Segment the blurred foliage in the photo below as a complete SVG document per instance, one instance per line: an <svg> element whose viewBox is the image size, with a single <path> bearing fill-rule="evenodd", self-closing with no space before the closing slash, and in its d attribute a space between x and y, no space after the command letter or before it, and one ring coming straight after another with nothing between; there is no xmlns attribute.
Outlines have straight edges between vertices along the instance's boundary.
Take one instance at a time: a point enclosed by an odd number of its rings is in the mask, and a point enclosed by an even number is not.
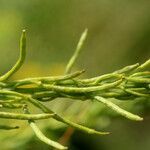
<svg viewBox="0 0 150 150"><path fill-rule="evenodd" d="M150 21L150 0L133 0L131 1L127 0L121 1L117 0L113 1L109 0L95 0L91 1L87 0L41 0L14 0L12 1L0 0L0 46L1 74L7 71L15 61L19 52L18 47L19 36L22 29L26 28L28 33L27 48L28 50L26 63L16 75L15 78L19 78L31 76L56 75L63 73L63 70L75 47L81 33L87 27L89 30L88 38L76 66L78 68L86 69L87 75L90 76L94 76L115 70L127 65L145 61L150 55L150 47L149 43L150 39L150 29L149 25ZM150 123L148 102L137 102L133 109L133 102L125 103L127 102L121 102L122 106L133 112L142 112L144 108L145 116L145 120L141 123L136 123L118 118L114 117L109 118L108 114L113 112L106 111L104 113L104 106L99 104L99 105L87 101L86 103L78 102L73 106L69 107L72 103L69 101L60 99L62 100L51 101L49 108L50 107L57 112L63 113L70 119L75 120L76 115L86 108L79 122L100 129L110 129L112 134L104 137L92 136L77 132L75 132L70 140L70 144L71 150L82 150L86 149L91 150L115 150L142 150L140 149L149 150L150 146L150 137L148 132ZM34 148L37 149L48 150L49 148L35 138L30 128L26 128L21 121L19 124L22 124L20 129L7 132L1 130L0 137L1 150L29 150ZM58 139L65 132L66 126L57 122L46 121L44 124L40 124L43 129L48 136ZM16 125L17 122L11 120L10 124Z"/></svg>

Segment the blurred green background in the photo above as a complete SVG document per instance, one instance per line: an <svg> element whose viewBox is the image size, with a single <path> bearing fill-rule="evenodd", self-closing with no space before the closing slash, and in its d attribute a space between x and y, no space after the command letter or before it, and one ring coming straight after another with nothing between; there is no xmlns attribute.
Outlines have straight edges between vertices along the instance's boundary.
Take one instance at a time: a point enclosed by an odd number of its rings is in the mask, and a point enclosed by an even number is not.
<svg viewBox="0 0 150 150"><path fill-rule="evenodd" d="M1 74L5 73L15 62L18 57L19 51L19 41L21 30L25 28L27 31L27 58L25 64L16 74L13 78L20 78L32 76L36 76L59 75L63 73L66 64L74 50L81 34L85 28L89 28L88 36L80 56L76 64L75 69L86 69L86 77L90 77L113 71L127 65L133 64L137 62L143 62L150 57L150 0L113 0L52 0L11 0L13 1L0 0L0 70ZM50 107L57 112L64 115L72 120L77 120L81 123L99 130L109 130L113 134L106 136L92 136L76 131L65 144L69 144L70 150L150 150L150 135L149 129L150 121L149 112L142 103L135 104L133 109L133 102L118 102L125 108L134 112L144 115L146 120L141 123L132 122L120 117L118 117L102 105L90 102L81 102L73 103L69 100L61 99L50 103ZM14 124L19 123L22 127L16 131L0 131L0 140L1 150L30 150L34 148L38 150L47 150L52 149L38 140L34 135L26 122L6 121ZM67 127L54 121L46 121L44 124L39 122L39 125L47 136L58 141L61 136L62 137ZM80 113L80 118L76 118Z"/></svg>

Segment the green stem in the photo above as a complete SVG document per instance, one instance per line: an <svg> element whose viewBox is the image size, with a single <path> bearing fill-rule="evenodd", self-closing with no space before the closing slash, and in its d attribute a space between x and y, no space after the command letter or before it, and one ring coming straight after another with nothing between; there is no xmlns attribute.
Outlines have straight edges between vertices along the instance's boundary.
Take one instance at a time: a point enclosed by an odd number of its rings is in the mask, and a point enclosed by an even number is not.
<svg viewBox="0 0 150 150"><path fill-rule="evenodd" d="M129 119L137 121L141 121L144 119L142 118L137 115L135 115L121 108L115 104L110 101L105 99L105 98L99 96L95 96L94 99L98 101L103 103L104 104L108 107L115 111L121 115Z"/></svg>
<svg viewBox="0 0 150 150"><path fill-rule="evenodd" d="M4 112L0 112L0 118L11 119L27 120L33 119L34 120L46 119L54 116L54 113L44 114L26 114L14 113Z"/></svg>
<svg viewBox="0 0 150 150"><path fill-rule="evenodd" d="M97 91L104 90L115 87L116 86L122 83L122 79L116 81L115 82L109 83L103 85L90 87L69 87L53 85L43 84L42 86L47 89L52 90L59 92L68 93L68 94L73 93L84 93L93 92Z"/></svg>
<svg viewBox="0 0 150 150"><path fill-rule="evenodd" d="M102 132L96 131L93 129L91 129L87 127L77 124L71 121L60 116L55 113L56 114L52 117L58 121L62 122L69 125L70 126L71 126L86 133L93 134L97 134L102 135L109 134L109 132ZM54 113L54 112L38 101L30 97L27 99L34 105L42 110L43 112L48 113Z"/></svg>
<svg viewBox="0 0 150 150"><path fill-rule="evenodd" d="M25 29L24 31L23 29L21 38L20 43L20 55L18 60L15 65L11 68L12 69L7 72L7 73L0 77L0 81L2 81L6 80L12 76L16 71L18 71L23 64L25 59L26 53L26 40Z"/></svg>
<svg viewBox="0 0 150 150"><path fill-rule="evenodd" d="M34 132L37 137L43 142L55 148L60 150L64 150L68 148L66 147L65 147L62 145L54 141L53 141L45 136L40 130L34 121L35 120L28 120L28 122L30 126ZM24 107L24 110L25 114L29 114L29 112L27 108L28 107Z"/></svg>
<svg viewBox="0 0 150 150"><path fill-rule="evenodd" d="M80 53L82 47L85 40L87 36L88 29L85 29L85 30L82 34L76 48L74 53L70 59L66 67L65 74L66 74L70 73L73 66Z"/></svg>
<svg viewBox="0 0 150 150"><path fill-rule="evenodd" d="M37 137L42 141L47 144L55 148L60 150L64 150L68 148L66 147L65 147L62 145L54 141L53 141L45 136L40 130L34 122L35 121L29 121L30 126L34 132Z"/></svg>

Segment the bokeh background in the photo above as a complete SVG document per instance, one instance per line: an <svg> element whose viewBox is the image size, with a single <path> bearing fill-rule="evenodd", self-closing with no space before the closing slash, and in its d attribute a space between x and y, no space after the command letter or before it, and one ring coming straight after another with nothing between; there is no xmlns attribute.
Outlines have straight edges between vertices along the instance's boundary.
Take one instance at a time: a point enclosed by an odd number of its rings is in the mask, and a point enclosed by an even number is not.
<svg viewBox="0 0 150 150"><path fill-rule="evenodd" d="M58 75L63 74L66 65L75 48L81 34L88 27L88 36L80 56L76 64L74 69L86 69L86 77L90 77L110 72L125 66L139 62L143 62L150 57L150 1L148 0L102 0L16 0L8 1L4 0L0 0L0 69L1 75L11 68L17 59L19 52L19 40L22 28L27 30L27 58L25 64L16 74L12 79L16 79L26 77L37 76ZM100 104L91 102L83 102L79 101L74 104L72 100L58 99L48 105L52 109L70 119L99 130L109 130L113 134L106 136L93 136L76 131L66 140L63 134L67 131L67 126L52 120L43 123L37 122L40 127L47 136L70 146L70 150L150 150L150 129L149 131L150 122L149 103L144 104L140 102L119 102L122 106L128 110L140 114L146 118L142 123L132 122L120 117ZM41 142L35 137L27 123L22 121L18 122L12 120L5 123L20 124L20 129L16 131L0 131L0 140L1 150L29 150L33 149L42 150L50 150L51 148Z"/></svg>

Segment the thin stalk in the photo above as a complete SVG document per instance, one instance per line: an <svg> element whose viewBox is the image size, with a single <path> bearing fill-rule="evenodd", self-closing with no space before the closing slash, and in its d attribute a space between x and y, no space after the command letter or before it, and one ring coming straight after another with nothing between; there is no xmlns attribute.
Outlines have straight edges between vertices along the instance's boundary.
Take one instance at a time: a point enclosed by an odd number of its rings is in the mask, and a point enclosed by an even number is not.
<svg viewBox="0 0 150 150"><path fill-rule="evenodd" d="M85 29L85 30L82 34L76 48L74 53L70 59L66 67L65 74L66 74L70 73L73 66L80 53L82 47L85 40L87 36L88 29Z"/></svg>
<svg viewBox="0 0 150 150"><path fill-rule="evenodd" d="M25 32L27 31L23 30L22 33L22 35L20 41L20 55L18 61L16 63L7 73L0 77L0 81L2 81L6 80L11 77L14 73L18 71L23 64L26 56L26 36Z"/></svg>
<svg viewBox="0 0 150 150"><path fill-rule="evenodd" d="M62 145L54 141L53 141L45 136L41 131L36 124L34 120L28 120L28 122L30 126L34 132L37 137L43 142L55 148L60 150L64 150L68 148L66 147L65 147ZM29 112L27 108L28 107L24 107L24 110L25 114L29 114Z"/></svg>
<svg viewBox="0 0 150 150"><path fill-rule="evenodd" d="M116 81L115 82L109 83L103 85L90 87L69 87L53 85L46 85L48 84L42 85L42 86L47 89L52 90L59 92L68 93L68 94L71 93L84 93L93 92L97 91L104 90L115 87L116 86L122 83L122 79Z"/></svg>
<svg viewBox="0 0 150 150"><path fill-rule="evenodd" d="M146 69L150 69L150 59L148 60L141 65L139 67L134 70L134 72L137 72L142 71Z"/></svg>
<svg viewBox="0 0 150 150"><path fill-rule="evenodd" d="M77 77L86 71L82 70L80 71L76 71L76 72L61 76L55 76L43 77L29 78L24 79L20 80L18 80L11 82L10 86L15 86L15 87L31 84L35 84L35 83L40 81L41 82L47 83L54 82L60 82L60 81L72 79Z"/></svg>
<svg viewBox="0 0 150 150"><path fill-rule="evenodd" d="M32 120L37 120L50 118L54 116L54 113L40 114L26 114L14 113L4 112L0 112L0 118L11 119L27 120L34 119Z"/></svg>
<svg viewBox="0 0 150 150"><path fill-rule="evenodd" d="M54 141L53 141L45 136L40 130L37 126L34 121L29 121L30 126L34 132L37 137L42 141L47 144L55 148L60 150L64 150L68 148L66 147L65 147L62 145Z"/></svg>
<svg viewBox="0 0 150 150"><path fill-rule="evenodd" d="M121 115L129 119L136 121L141 121L144 119L140 117L141 116L135 115L121 108L115 104L110 101L105 99L105 98L99 96L95 96L94 99L104 104L108 107L110 108Z"/></svg>
<svg viewBox="0 0 150 150"><path fill-rule="evenodd" d="M58 121L62 122L69 125L70 126L71 126L77 129L78 130L80 130L84 132L89 134L93 134L104 135L109 134L109 132L102 132L96 131L93 129L91 129L87 127L77 124L69 120L64 118L65 117L62 117L55 113L56 114L52 117ZM40 109L45 113L54 113L54 112L38 101L30 97L27 99L34 105Z"/></svg>

